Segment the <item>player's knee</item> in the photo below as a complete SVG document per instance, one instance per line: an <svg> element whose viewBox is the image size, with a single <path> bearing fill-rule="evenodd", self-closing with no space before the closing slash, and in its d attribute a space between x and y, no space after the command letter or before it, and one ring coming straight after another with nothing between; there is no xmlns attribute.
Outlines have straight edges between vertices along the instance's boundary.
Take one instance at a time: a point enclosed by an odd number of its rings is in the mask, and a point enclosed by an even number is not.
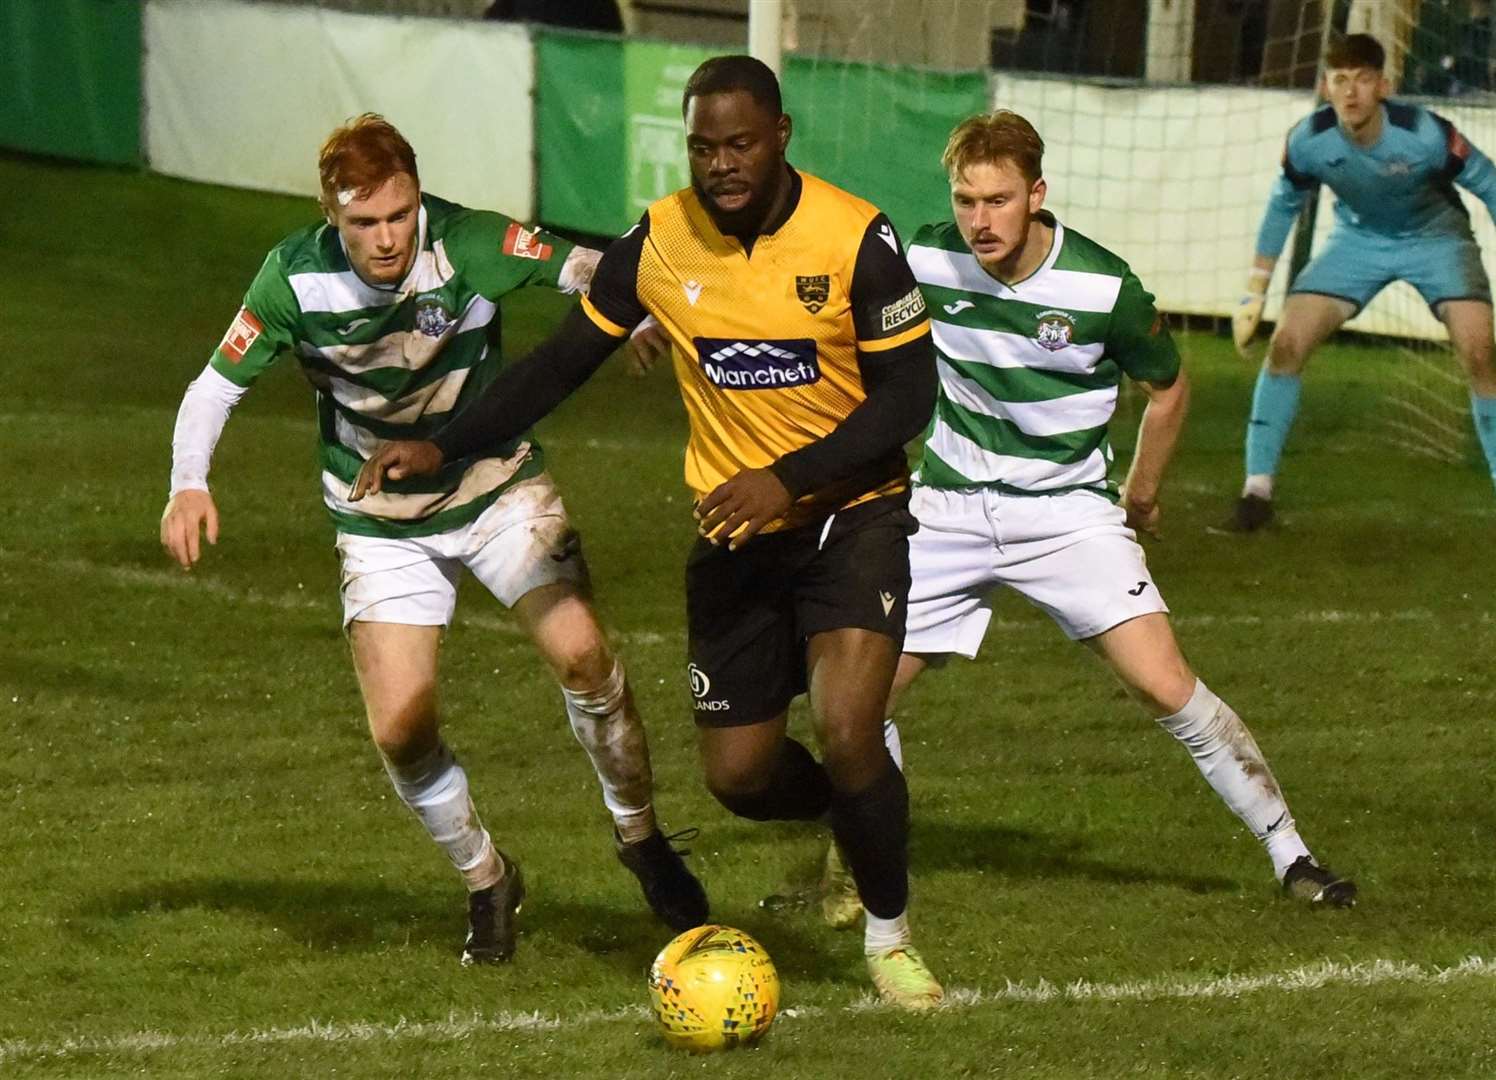
<svg viewBox="0 0 1496 1080"><path fill-rule="evenodd" d="M1496 371L1493 371L1493 345L1490 340L1466 338L1453 343L1458 360L1478 391L1483 386L1496 385Z"/></svg>
<svg viewBox="0 0 1496 1080"><path fill-rule="evenodd" d="M602 687L613 674L616 659L601 636L590 634L578 637L552 652L548 659L558 680L566 689L587 693Z"/></svg>
<svg viewBox="0 0 1496 1080"><path fill-rule="evenodd" d="M1196 689L1197 678L1181 657L1167 665L1161 665L1148 673L1147 677L1138 679L1122 679L1129 695L1154 717L1159 718L1177 713L1187 705Z"/></svg>
<svg viewBox="0 0 1496 1080"><path fill-rule="evenodd" d="M710 793L723 807L736 816L753 820L772 820L775 816L770 790L772 775L766 770L755 767L752 763L738 762L719 762L708 765L706 772L706 785Z"/></svg>
<svg viewBox="0 0 1496 1080"><path fill-rule="evenodd" d="M775 805L767 789L755 791L721 790L708 785L715 799L730 813L737 817L757 821L777 820L778 816Z"/></svg>
<svg viewBox="0 0 1496 1080"><path fill-rule="evenodd" d="M843 790L858 790L874 782L886 769L890 757L883 739L883 725L881 717L870 722L858 717L833 717L823 718L821 733L822 762L834 786Z"/></svg>
<svg viewBox="0 0 1496 1080"><path fill-rule="evenodd" d="M394 710L376 715L372 710L369 716L370 733L377 749L386 760L397 766L413 762L430 753L438 741L437 723L434 709L422 705L403 710Z"/></svg>
<svg viewBox="0 0 1496 1080"><path fill-rule="evenodd" d="M371 736L380 753L392 764L402 764L430 751L437 743L437 696L434 685L419 685L395 693L389 693L389 687L364 702Z"/></svg>
<svg viewBox="0 0 1496 1080"><path fill-rule="evenodd" d="M1301 373L1306 363L1311 346L1303 336L1292 327L1281 324L1272 337L1266 360L1266 365L1270 373L1276 375L1296 375Z"/></svg>

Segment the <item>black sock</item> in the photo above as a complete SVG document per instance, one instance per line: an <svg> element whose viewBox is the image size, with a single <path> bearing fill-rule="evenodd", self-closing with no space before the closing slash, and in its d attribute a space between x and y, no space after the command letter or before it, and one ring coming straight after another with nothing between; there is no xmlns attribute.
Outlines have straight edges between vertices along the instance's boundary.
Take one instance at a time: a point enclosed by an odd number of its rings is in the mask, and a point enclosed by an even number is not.
<svg viewBox="0 0 1496 1080"><path fill-rule="evenodd" d="M903 913L908 904L908 853L909 797L904 775L889 759L887 771L869 787L857 793L833 791L830 815L831 827L855 881L865 909L877 918L892 919Z"/></svg>
<svg viewBox="0 0 1496 1080"><path fill-rule="evenodd" d="M801 743L786 737L768 785L760 791L746 794L716 794L718 801L736 816L754 820L815 820L825 814L832 799L832 789L825 769Z"/></svg>

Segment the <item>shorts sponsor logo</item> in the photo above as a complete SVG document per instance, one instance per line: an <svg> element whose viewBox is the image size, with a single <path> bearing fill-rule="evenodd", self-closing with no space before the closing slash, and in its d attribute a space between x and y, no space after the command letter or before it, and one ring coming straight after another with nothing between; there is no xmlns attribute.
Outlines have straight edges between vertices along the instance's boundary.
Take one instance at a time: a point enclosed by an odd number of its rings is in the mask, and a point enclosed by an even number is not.
<svg viewBox="0 0 1496 1080"><path fill-rule="evenodd" d="M710 692L711 684L710 677L694 663L690 663L687 670L692 694L699 699L703 698Z"/></svg>
<svg viewBox="0 0 1496 1080"><path fill-rule="evenodd" d="M730 710L730 703L724 699L706 700L711 688L711 681L707 674L693 663L689 663L687 670L691 692L694 698L693 707L694 711L719 712Z"/></svg>
<svg viewBox="0 0 1496 1080"><path fill-rule="evenodd" d="M452 324L452 317L441 300L436 297L423 297L417 301L415 311L415 323L417 330L429 337L440 338Z"/></svg>
<svg viewBox="0 0 1496 1080"><path fill-rule="evenodd" d="M819 382L821 375L814 339L750 340L719 339L697 337L694 342L702 371L712 384L723 389L751 391L784 389Z"/></svg>
<svg viewBox="0 0 1496 1080"><path fill-rule="evenodd" d="M1051 309L1040 313L1034 341L1041 347L1051 352L1058 351L1071 345L1075 326L1074 317L1068 312Z"/></svg>
<svg viewBox="0 0 1496 1080"><path fill-rule="evenodd" d="M502 253L510 256L544 261L549 259L553 252L553 247L540 241L538 231L526 228L517 222L513 222L508 227L502 245Z"/></svg>
<svg viewBox="0 0 1496 1080"><path fill-rule="evenodd" d="M829 299L830 289L830 275L797 275L795 279L796 283L796 296L809 313L815 314L824 308Z"/></svg>
<svg viewBox="0 0 1496 1080"><path fill-rule="evenodd" d="M881 314L881 329L886 332L895 329L924 315L926 311L926 305L920 289L916 286L913 290L893 303L883 307Z"/></svg>
<svg viewBox="0 0 1496 1080"><path fill-rule="evenodd" d="M242 361L249 350L263 331L263 325L256 315L247 306L241 307L219 346L220 350L230 362L236 364Z"/></svg>

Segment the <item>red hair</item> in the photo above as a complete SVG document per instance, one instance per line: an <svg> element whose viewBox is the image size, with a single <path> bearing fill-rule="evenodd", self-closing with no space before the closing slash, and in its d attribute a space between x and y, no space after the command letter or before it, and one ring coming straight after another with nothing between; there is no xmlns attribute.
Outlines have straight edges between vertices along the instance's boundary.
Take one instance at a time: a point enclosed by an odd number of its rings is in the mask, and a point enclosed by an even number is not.
<svg viewBox="0 0 1496 1080"><path fill-rule="evenodd" d="M1041 177L1044 143L1032 125L1023 116L1008 110L997 110L990 113L972 116L961 122L952 132L941 160L949 176L954 180L969 166L1010 161L1031 185Z"/></svg>
<svg viewBox="0 0 1496 1080"><path fill-rule="evenodd" d="M363 113L333 131L322 146L319 156L319 173L323 204L329 208L336 204L338 192L352 191L357 198L366 198L394 175L405 172L419 186L415 154L409 143L395 127L377 113Z"/></svg>

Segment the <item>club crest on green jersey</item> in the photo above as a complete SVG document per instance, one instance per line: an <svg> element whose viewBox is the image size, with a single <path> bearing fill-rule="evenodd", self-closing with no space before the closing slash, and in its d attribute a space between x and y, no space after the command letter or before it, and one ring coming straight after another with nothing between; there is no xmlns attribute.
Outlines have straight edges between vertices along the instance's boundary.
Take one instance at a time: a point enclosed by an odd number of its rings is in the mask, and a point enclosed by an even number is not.
<svg viewBox="0 0 1496 1080"><path fill-rule="evenodd" d="M419 298L416 304L415 315L415 327L424 335L435 338L441 337L452 324L451 314L437 296Z"/></svg>
<svg viewBox="0 0 1496 1080"><path fill-rule="evenodd" d="M1038 323L1034 339L1039 346L1049 351L1057 351L1071 345L1075 327L1074 318L1068 312L1052 309L1041 312L1038 317Z"/></svg>

